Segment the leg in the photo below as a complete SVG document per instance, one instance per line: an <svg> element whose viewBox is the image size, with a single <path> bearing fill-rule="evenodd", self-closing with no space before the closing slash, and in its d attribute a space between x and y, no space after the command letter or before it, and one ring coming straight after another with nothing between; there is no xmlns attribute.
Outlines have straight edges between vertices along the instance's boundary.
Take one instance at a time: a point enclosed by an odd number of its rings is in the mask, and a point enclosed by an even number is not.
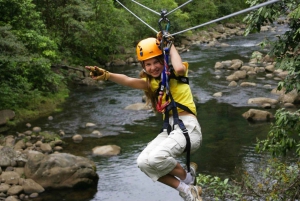
<svg viewBox="0 0 300 201"><path fill-rule="evenodd" d="M168 174L159 178L158 181L167 185L171 187L176 189L179 185L180 181L175 177L177 177L182 180L186 178L186 172L178 162L177 164L173 170Z"/></svg>

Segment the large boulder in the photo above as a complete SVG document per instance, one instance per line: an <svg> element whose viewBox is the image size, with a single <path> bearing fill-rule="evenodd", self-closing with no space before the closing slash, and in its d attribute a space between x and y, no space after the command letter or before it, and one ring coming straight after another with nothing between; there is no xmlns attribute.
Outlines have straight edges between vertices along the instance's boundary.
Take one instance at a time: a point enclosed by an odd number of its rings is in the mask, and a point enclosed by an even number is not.
<svg viewBox="0 0 300 201"><path fill-rule="evenodd" d="M34 151L30 151L28 154L28 161L24 168L25 177L33 180L39 184L44 188L51 188L56 189L65 188L88 187L95 186L97 183L99 178L96 172L96 167L93 161L86 158L65 153L58 153L47 155Z"/></svg>
<svg viewBox="0 0 300 201"><path fill-rule="evenodd" d="M8 122L6 121L12 120L15 116L15 112L11 110L0 110L0 126L4 125Z"/></svg>

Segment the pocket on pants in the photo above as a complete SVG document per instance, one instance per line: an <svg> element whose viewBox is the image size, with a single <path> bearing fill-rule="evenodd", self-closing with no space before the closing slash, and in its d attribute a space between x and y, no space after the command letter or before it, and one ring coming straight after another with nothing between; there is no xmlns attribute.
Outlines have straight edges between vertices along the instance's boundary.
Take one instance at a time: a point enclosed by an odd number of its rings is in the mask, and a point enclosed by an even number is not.
<svg viewBox="0 0 300 201"><path fill-rule="evenodd" d="M174 130L170 133L169 138L171 138L175 140L179 145L180 147L185 148L186 144L186 139L183 133L180 129L176 129Z"/></svg>

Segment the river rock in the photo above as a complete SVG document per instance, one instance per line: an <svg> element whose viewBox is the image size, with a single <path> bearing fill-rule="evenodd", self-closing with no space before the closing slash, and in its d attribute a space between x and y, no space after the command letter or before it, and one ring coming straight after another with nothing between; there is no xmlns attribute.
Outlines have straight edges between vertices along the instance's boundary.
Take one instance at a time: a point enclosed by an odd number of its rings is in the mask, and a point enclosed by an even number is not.
<svg viewBox="0 0 300 201"><path fill-rule="evenodd" d="M98 130L94 130L91 134L98 136L103 136L103 134Z"/></svg>
<svg viewBox="0 0 300 201"><path fill-rule="evenodd" d="M14 196L9 196L4 200L7 201L19 201L19 199L18 199Z"/></svg>
<svg viewBox="0 0 300 201"><path fill-rule="evenodd" d="M16 141L14 136L10 135L9 135L5 137L4 142L4 146L11 147L13 147L14 146Z"/></svg>
<svg viewBox="0 0 300 201"><path fill-rule="evenodd" d="M299 95L296 90L294 90L288 93L281 93L279 97L279 101L283 103L293 103L298 99Z"/></svg>
<svg viewBox="0 0 300 201"><path fill-rule="evenodd" d="M0 126L4 125L8 122L7 121L14 119L15 115L15 112L11 110L0 110Z"/></svg>
<svg viewBox="0 0 300 201"><path fill-rule="evenodd" d="M273 113L271 113L267 111L259 110L255 109L251 109L246 112L242 114L243 117L248 120L253 121L266 121L272 119L270 118L274 118L272 114Z"/></svg>
<svg viewBox="0 0 300 201"><path fill-rule="evenodd" d="M8 195L16 195L20 194L23 190L23 187L19 185L15 185L10 188L9 189L7 192Z"/></svg>
<svg viewBox="0 0 300 201"><path fill-rule="evenodd" d="M118 155L120 152L121 148L119 146L115 145L106 145L104 146L98 146L92 149L93 155L98 156L111 156Z"/></svg>
<svg viewBox="0 0 300 201"><path fill-rule="evenodd" d="M19 184L19 181L20 177L18 173L13 171L6 171L2 173L1 176L1 180L5 182L4 183L11 185L15 185Z"/></svg>
<svg viewBox="0 0 300 201"><path fill-rule="evenodd" d="M35 127L31 130L35 133L37 133L41 132L41 128L39 127Z"/></svg>
<svg viewBox="0 0 300 201"><path fill-rule="evenodd" d="M228 86L232 87L236 87L237 86L237 82L233 81L231 81Z"/></svg>
<svg viewBox="0 0 300 201"><path fill-rule="evenodd" d="M214 68L217 69L223 69L224 67L223 63L219 62L216 62Z"/></svg>
<svg viewBox="0 0 300 201"><path fill-rule="evenodd" d="M242 87L255 87L256 85L256 83L250 82L243 82L239 85Z"/></svg>
<svg viewBox="0 0 300 201"><path fill-rule="evenodd" d="M10 185L9 184L1 183L0 186L0 193L6 193L10 187Z"/></svg>
<svg viewBox="0 0 300 201"><path fill-rule="evenodd" d="M243 61L242 61L238 59L234 59L233 61L232 59L232 65L227 69L233 70L237 70L241 68L243 64Z"/></svg>
<svg viewBox="0 0 300 201"><path fill-rule="evenodd" d="M126 110L138 110L136 111L143 110L147 110L151 109L148 104L142 103L134 103L136 104L132 104L125 107Z"/></svg>
<svg viewBox="0 0 300 201"><path fill-rule="evenodd" d="M213 96L216 97L222 97L223 93L221 92L216 92L218 93L214 93Z"/></svg>
<svg viewBox="0 0 300 201"><path fill-rule="evenodd" d="M14 149L15 150L22 150L26 148L26 145L24 140L20 140L15 144Z"/></svg>
<svg viewBox="0 0 300 201"><path fill-rule="evenodd" d="M30 178L39 184L44 188L51 188L58 189L63 188L84 187L82 188L93 186L97 184L99 178L96 172L96 167L93 161L86 158L65 153L57 153L46 155L36 151L29 151L28 156L28 161L25 166L24 170L26 178Z"/></svg>
<svg viewBox="0 0 300 201"><path fill-rule="evenodd" d="M83 137L81 135L77 134L72 137L72 138L74 142L78 143L82 141L83 139Z"/></svg>
<svg viewBox="0 0 300 201"><path fill-rule="evenodd" d="M8 147L6 146L1 149L0 150L0 166L3 167L11 166L12 162L15 157L15 152L12 147Z"/></svg>
<svg viewBox="0 0 300 201"><path fill-rule="evenodd" d="M273 73L275 69L274 65L267 65L265 68L266 71L269 72Z"/></svg>
<svg viewBox="0 0 300 201"><path fill-rule="evenodd" d="M285 103L284 106L284 108L295 108L295 105L291 103Z"/></svg>
<svg viewBox="0 0 300 201"><path fill-rule="evenodd" d="M52 151L52 147L47 143L42 143L40 146L42 152L45 153L51 153Z"/></svg>
<svg viewBox="0 0 300 201"><path fill-rule="evenodd" d="M226 77L226 80L229 81L238 81L240 79L246 78L247 74L246 75L246 71L242 70L239 70L230 75Z"/></svg>
<svg viewBox="0 0 300 201"><path fill-rule="evenodd" d="M23 188L25 193L27 194L38 193L44 192L45 190L44 188L33 180L31 179L25 179L24 181L23 179L22 186Z"/></svg>
<svg viewBox="0 0 300 201"><path fill-rule="evenodd" d="M86 122L86 127L95 127L96 125L96 124L88 122L87 124Z"/></svg>
<svg viewBox="0 0 300 201"><path fill-rule="evenodd" d="M262 97L258 97L256 98L251 98L248 100L248 104L253 104L262 105L266 103L268 103L272 105L274 105L278 103L278 100L273 99L269 98Z"/></svg>

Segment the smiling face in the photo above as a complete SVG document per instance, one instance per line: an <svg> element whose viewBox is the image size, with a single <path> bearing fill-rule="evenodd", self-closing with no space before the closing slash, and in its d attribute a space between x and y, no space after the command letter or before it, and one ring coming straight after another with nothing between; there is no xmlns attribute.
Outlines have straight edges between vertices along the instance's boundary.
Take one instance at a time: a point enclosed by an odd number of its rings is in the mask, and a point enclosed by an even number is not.
<svg viewBox="0 0 300 201"><path fill-rule="evenodd" d="M164 68L162 61L158 58L160 57L156 57L148 59L144 61L143 62L143 67L147 74L151 75L151 76L156 78L160 76Z"/></svg>

